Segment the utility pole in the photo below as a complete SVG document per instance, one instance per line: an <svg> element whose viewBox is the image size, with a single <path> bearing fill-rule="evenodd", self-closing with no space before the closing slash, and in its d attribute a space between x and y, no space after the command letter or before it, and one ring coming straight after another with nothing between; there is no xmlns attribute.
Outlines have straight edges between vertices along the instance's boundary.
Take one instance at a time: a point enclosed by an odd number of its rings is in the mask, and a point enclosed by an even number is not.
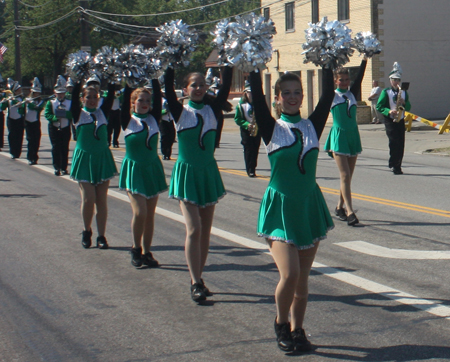
<svg viewBox="0 0 450 362"><path fill-rule="evenodd" d="M20 40L20 35L19 31L17 27L20 25L19 20L19 7L18 0L14 0L14 14L15 36L15 79L20 83L22 82L21 65L21 61Z"/></svg>
<svg viewBox="0 0 450 362"><path fill-rule="evenodd" d="M81 30L81 50L91 53L91 50L89 32L89 24L84 20L87 19L87 15L83 13L82 12L80 20ZM86 0L79 0L80 5L83 9L87 9L88 7L88 1Z"/></svg>

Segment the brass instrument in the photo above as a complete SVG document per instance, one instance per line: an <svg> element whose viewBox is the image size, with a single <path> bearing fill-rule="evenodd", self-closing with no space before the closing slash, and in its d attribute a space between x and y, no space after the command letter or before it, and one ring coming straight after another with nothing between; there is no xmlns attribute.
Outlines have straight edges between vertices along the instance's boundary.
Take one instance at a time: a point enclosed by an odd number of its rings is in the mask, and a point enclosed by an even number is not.
<svg viewBox="0 0 450 362"><path fill-rule="evenodd" d="M251 137L255 137L257 135L258 131L258 127L256 123L254 113L251 116L251 120L249 122L250 126L249 127L249 134Z"/></svg>
<svg viewBox="0 0 450 362"><path fill-rule="evenodd" d="M40 96L32 98L27 98L24 100L13 105L11 106L14 107L18 107L24 104L27 104L33 102L38 99L42 97ZM47 101L56 97L55 95L52 95L48 97L42 99L43 102Z"/></svg>
<svg viewBox="0 0 450 362"><path fill-rule="evenodd" d="M401 104L401 99L402 101L401 95L402 89L400 85L398 87L398 91L396 105L397 116L396 117L393 121L396 122L396 123L401 121L401 120L404 116L405 109Z"/></svg>
<svg viewBox="0 0 450 362"><path fill-rule="evenodd" d="M402 90L407 91L409 87L409 83L403 82L401 86L400 85L399 83L398 87L398 91L396 105L397 116L393 121L397 123L401 121L404 117L405 109L401 104L401 99L402 101L401 94Z"/></svg>
<svg viewBox="0 0 450 362"><path fill-rule="evenodd" d="M61 103L56 107L55 112L55 116L59 119L57 120L59 121L55 122L57 127L58 127L58 130L61 130L61 119L66 118L66 111L67 111L63 103L59 102Z"/></svg>
<svg viewBox="0 0 450 362"><path fill-rule="evenodd" d="M2 103L6 103L10 101L16 99L14 98L22 97L23 95L22 93L14 96L11 96L2 100L0 103L0 104Z"/></svg>

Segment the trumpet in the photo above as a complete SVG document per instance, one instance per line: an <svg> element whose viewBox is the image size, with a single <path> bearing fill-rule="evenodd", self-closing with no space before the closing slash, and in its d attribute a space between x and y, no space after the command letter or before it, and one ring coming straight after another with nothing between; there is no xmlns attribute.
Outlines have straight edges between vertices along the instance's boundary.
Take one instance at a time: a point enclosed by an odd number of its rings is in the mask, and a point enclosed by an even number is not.
<svg viewBox="0 0 450 362"><path fill-rule="evenodd" d="M11 106L14 107L18 107L24 104L27 104L33 102L38 99L42 97L40 96L32 98L27 98L24 100L13 105ZM44 102L47 101L56 97L55 95L51 95L51 96L44 98L42 98L43 103Z"/></svg>
<svg viewBox="0 0 450 362"><path fill-rule="evenodd" d="M22 97L23 95L22 93L14 96L11 96L2 100L0 103L1 104L6 103L19 97Z"/></svg>

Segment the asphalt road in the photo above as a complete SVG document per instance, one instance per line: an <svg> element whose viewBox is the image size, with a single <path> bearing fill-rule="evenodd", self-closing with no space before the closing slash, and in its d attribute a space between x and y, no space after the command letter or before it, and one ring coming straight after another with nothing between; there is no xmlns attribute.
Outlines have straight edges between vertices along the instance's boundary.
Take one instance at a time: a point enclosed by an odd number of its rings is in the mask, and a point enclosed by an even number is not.
<svg viewBox="0 0 450 362"><path fill-rule="evenodd" d="M261 176L253 180L246 176L238 133L226 129L216 156L228 194L217 206L210 254L204 275L205 281L214 294L203 307L190 301L189 278L184 256L183 244L185 231L177 202L162 195L158 203L153 252L162 265L159 269L136 269L130 265L129 248L131 244L130 222L131 210L125 194L117 190L117 178L111 182L107 235L110 250L83 249L80 244L82 227L78 186L67 177L53 176L48 136L43 135L39 166L28 166L24 160L10 160L7 152L0 153L0 333L0 361L281 361L291 358L306 361L450 361L449 212L447 192L450 174L449 158L406 153L403 176L394 176L386 166L387 151L367 148L358 160L353 183L354 203L361 225L352 228L337 220L335 228L321 244L310 280L310 297L305 324L306 331L315 348L314 353L300 356L286 356L276 348L273 329L275 310L273 294L279 274L264 244L255 234L258 207L268 181L269 167L266 154L262 149L257 173ZM322 152L318 164L318 180L330 209L335 209L339 184L338 173L333 160ZM119 168L124 149L113 149ZM168 180L173 161L163 161Z"/></svg>

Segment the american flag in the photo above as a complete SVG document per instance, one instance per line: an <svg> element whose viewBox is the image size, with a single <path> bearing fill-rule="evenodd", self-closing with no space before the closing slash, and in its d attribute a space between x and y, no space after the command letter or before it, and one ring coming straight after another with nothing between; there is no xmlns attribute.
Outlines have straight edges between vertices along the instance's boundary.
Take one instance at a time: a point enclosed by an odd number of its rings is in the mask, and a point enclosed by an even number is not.
<svg viewBox="0 0 450 362"><path fill-rule="evenodd" d="M7 50L8 48L1 43L0 44L0 62L4 63L3 62L3 55Z"/></svg>

